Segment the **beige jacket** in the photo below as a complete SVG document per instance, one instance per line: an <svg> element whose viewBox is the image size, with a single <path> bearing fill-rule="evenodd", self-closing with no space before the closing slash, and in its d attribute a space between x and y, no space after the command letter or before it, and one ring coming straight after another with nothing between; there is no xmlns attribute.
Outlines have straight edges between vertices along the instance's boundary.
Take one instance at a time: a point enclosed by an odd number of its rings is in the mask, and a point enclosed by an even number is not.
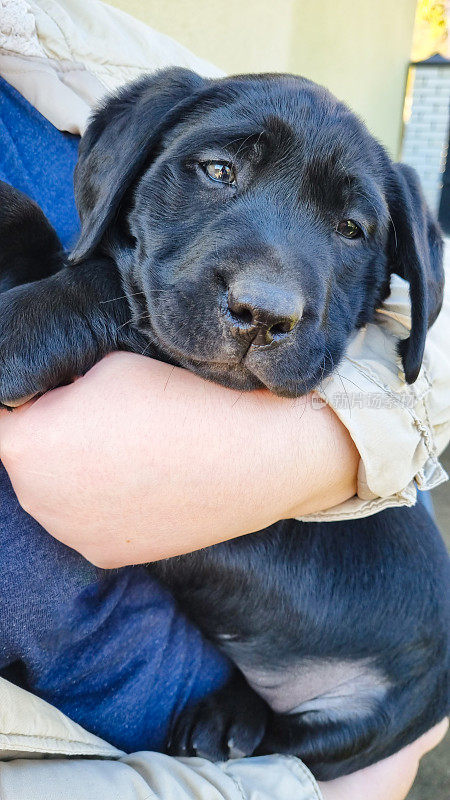
<svg viewBox="0 0 450 800"><path fill-rule="evenodd" d="M200 758L178 759L152 752L140 752L127 755L84 730L50 705L0 678L0 800L322 800L322 795L313 777L299 760L291 757L274 756L230 761L219 765Z"/></svg>
<svg viewBox="0 0 450 800"><path fill-rule="evenodd" d="M124 754L89 733L43 701L0 679L0 800L142 800L321 800L320 790L305 766L298 759L275 756L214 765L201 759L175 759L155 753ZM404 383L395 349L397 337L407 335L410 319L407 283L394 276L391 295L377 315L377 321L355 335L337 372L325 381L318 396L330 403L351 433L361 455L357 496L343 505L309 519L330 519L365 515L392 505L412 505L416 497L415 482L423 489L435 486L447 478L437 458L450 437L450 301L448 292L443 311L428 340L424 367L416 384L410 388ZM174 41L146 27L124 13L92 0L0 0L0 74L59 129L82 134L91 110L107 92L145 72L173 64L184 65L208 76L221 75L220 70L201 60Z"/></svg>

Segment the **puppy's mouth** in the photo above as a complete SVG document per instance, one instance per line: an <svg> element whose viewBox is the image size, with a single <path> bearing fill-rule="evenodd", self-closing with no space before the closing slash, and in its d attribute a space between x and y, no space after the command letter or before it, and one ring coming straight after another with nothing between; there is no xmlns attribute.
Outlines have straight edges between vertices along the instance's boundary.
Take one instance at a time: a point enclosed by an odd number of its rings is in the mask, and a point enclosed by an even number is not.
<svg viewBox="0 0 450 800"><path fill-rule="evenodd" d="M208 380L218 383L228 388L240 391L250 391L260 389L267 389L274 394L282 397L291 398L302 396L317 387L323 375L323 362L303 374L289 375L288 381L277 381L270 368L266 370L260 364L256 365L252 362L255 351L250 342L248 347L234 359L227 358L219 359L198 358L181 350L172 342L162 341L152 326L146 324L145 335L158 358L172 364L189 370ZM260 351L259 347L256 352Z"/></svg>
<svg viewBox="0 0 450 800"><path fill-rule="evenodd" d="M161 340L152 327L146 326L144 333L157 357L168 363L185 368L207 379L233 389L248 391L265 388L264 382L255 375L245 363L249 348L240 357L233 360L229 358L217 359L198 358L179 349L174 344ZM149 350L145 351L150 354Z"/></svg>
<svg viewBox="0 0 450 800"><path fill-rule="evenodd" d="M291 399L302 396L319 386L323 371L320 367L305 374L292 376L288 382L278 382L274 376L266 375L262 372L256 373L246 364L246 356L244 359L234 364L222 364L206 362L196 362L192 359L185 359L183 364L180 360L180 366L187 368L204 378L221 384L234 390L247 391L265 388L275 395Z"/></svg>

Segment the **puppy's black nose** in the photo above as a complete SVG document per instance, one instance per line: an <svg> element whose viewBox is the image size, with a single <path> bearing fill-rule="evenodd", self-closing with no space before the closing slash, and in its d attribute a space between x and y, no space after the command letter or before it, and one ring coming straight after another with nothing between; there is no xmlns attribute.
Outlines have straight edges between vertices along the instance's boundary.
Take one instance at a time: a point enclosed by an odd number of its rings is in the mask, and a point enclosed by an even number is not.
<svg viewBox="0 0 450 800"><path fill-rule="evenodd" d="M303 309L303 302L300 294L261 281L255 282L239 280L232 283L229 288L227 300L233 332L251 339L253 345L259 346L271 344L274 340L284 336L294 328L302 317Z"/></svg>

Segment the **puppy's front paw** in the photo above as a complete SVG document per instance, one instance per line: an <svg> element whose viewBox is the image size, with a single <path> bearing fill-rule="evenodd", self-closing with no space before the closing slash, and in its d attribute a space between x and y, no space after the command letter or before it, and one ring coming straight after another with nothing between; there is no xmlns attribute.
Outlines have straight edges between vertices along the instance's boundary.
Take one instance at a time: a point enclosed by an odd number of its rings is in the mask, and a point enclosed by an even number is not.
<svg viewBox="0 0 450 800"><path fill-rule="evenodd" d="M168 744L168 751L171 755L182 756L199 756L216 762L236 758L251 756L258 747L264 735L267 723L268 709L266 705L243 680L239 678L231 681L222 689L205 698L197 704L184 710L174 724Z"/></svg>
<svg viewBox="0 0 450 800"><path fill-rule="evenodd" d="M87 371L100 357L98 342L85 316L69 303L67 298L55 285L51 277L40 281L11 289L0 295L0 407L12 407L25 398L39 394L59 385L70 382L74 377Z"/></svg>

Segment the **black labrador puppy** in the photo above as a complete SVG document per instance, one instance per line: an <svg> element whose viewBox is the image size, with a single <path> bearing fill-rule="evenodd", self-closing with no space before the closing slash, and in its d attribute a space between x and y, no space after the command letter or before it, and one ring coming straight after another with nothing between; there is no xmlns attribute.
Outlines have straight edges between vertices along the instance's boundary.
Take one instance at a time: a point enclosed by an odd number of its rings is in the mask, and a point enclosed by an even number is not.
<svg viewBox="0 0 450 800"><path fill-rule="evenodd" d="M424 202L414 170L394 163L361 122L326 90L305 79L288 75L251 75L208 81L187 70L169 69L124 88L95 113L80 146L74 186L83 232L68 261L53 230L33 202L3 184L0 193L0 401L3 405L72 380L113 348L143 352L241 391L263 387L289 398L309 392L337 366L352 332L372 319L375 309L388 294L392 271L409 281L413 321L409 337L398 344L406 381L413 384L420 369L427 330L439 313L443 289L441 235ZM174 753L206 755L214 759L276 751L299 755L321 780L357 770L397 751L446 715L449 709L450 638L449 561L437 529L422 507L386 511L366 519L323 524L283 521L266 530L151 567L174 590L182 606L239 668L231 685L186 712L175 724L169 749Z"/></svg>

